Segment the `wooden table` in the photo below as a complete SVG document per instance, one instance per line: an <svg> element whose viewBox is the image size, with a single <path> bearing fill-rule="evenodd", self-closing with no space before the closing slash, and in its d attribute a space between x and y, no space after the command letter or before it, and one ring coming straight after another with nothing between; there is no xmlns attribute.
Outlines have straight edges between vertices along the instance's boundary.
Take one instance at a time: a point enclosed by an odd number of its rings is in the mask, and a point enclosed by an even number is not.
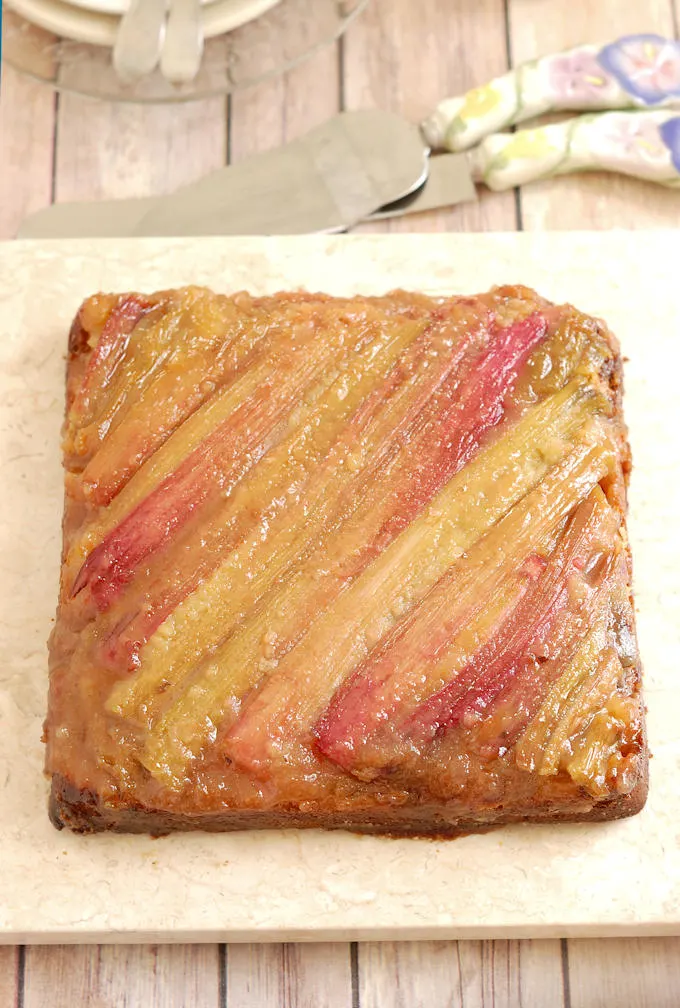
<svg viewBox="0 0 680 1008"><path fill-rule="evenodd" d="M0 100L0 238L11 238L24 214L52 201L143 195L168 191L218 166L291 139L344 107L381 106L419 120L439 98L483 82L515 63L589 39L606 41L616 34L645 31L678 36L680 0L375 0L341 43L322 52L287 77L231 98L169 108L114 107L52 92L5 69ZM270 1008L398 1008L464 1006L468 1008L676 1008L680 1003L680 938L618 940L573 940L287 945L106 946L0 948L0 1007L48 1008L73 1005L179 1008ZM590 176L553 181L516 194L484 194L476 204L382 225L385 230L489 230L639 227L680 224L679 195L628 180Z"/></svg>

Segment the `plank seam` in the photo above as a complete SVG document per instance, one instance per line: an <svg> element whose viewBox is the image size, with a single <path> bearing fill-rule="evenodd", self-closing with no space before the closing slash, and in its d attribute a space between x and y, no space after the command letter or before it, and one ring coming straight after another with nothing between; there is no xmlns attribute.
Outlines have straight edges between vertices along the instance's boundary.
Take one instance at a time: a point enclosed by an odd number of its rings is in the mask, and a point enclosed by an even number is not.
<svg viewBox="0 0 680 1008"><path fill-rule="evenodd" d="M289 106L288 96L289 90L289 75L285 73L282 79L282 98L281 121L283 141L284 145L288 143L290 139L288 130L289 124L289 116L288 118Z"/></svg>
<svg viewBox="0 0 680 1008"><path fill-rule="evenodd" d="M219 1008L227 1008L227 965L228 949L225 943L218 944L218 1004Z"/></svg>
<svg viewBox="0 0 680 1008"><path fill-rule="evenodd" d="M460 951L460 942L456 940L455 947L458 976L458 988L460 1000L459 999L460 1008L464 1008L464 1003L465 999L464 995L462 975L462 965Z"/></svg>
<svg viewBox="0 0 680 1008"><path fill-rule="evenodd" d="M512 69L513 64L512 43L511 23L510 0L504 0L503 6L504 12L506 57L508 70ZM516 231L524 231L522 207L522 200L521 189L516 187L514 190L515 214L516 218ZM512 127L512 132L516 132L516 127Z"/></svg>
<svg viewBox="0 0 680 1008"><path fill-rule="evenodd" d="M561 941L561 954L562 974L563 996L563 1002L564 1008L571 1008L570 976L569 973L569 956L567 939L562 938Z"/></svg>
<svg viewBox="0 0 680 1008"><path fill-rule="evenodd" d="M346 107L346 58L345 37L341 36L338 41L337 47L338 85L338 95L339 111L345 111Z"/></svg>
<svg viewBox="0 0 680 1008"><path fill-rule="evenodd" d="M25 977L26 955L26 946L19 945L16 963L17 975L16 1008L23 1008L24 1004Z"/></svg>
<svg viewBox="0 0 680 1008"><path fill-rule="evenodd" d="M225 149L226 165L232 164L232 147L233 143L232 130L232 119L233 109L232 94L226 95L225 112L226 116L225 137Z"/></svg>
<svg viewBox="0 0 680 1008"><path fill-rule="evenodd" d="M296 993L297 993L299 970L295 944L288 942L281 945L281 965L279 978L280 1002L282 1008L298 1008Z"/></svg>
<svg viewBox="0 0 680 1008"><path fill-rule="evenodd" d="M53 125L52 148L51 152L52 158L50 188L50 204L56 203L57 184L57 159L59 132L60 92L55 90L53 110Z"/></svg>
<svg viewBox="0 0 680 1008"><path fill-rule="evenodd" d="M514 190L515 209L516 217L516 230L520 232L524 231L522 207L522 194L521 189L518 188Z"/></svg>
<svg viewBox="0 0 680 1008"><path fill-rule="evenodd" d="M360 1008L359 977L359 949L357 941L350 943L350 960L351 982L351 1002L352 1008Z"/></svg>

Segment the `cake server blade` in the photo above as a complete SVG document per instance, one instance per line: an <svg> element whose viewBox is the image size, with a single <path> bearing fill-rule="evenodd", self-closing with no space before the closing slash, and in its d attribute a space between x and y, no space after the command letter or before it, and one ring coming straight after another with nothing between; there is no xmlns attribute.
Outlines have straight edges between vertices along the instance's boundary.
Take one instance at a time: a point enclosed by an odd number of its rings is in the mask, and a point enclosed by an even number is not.
<svg viewBox="0 0 680 1008"><path fill-rule="evenodd" d="M290 234L345 230L378 209L415 190L427 179L429 155L418 127L391 113L370 110L341 113L305 136L282 147L213 172L197 182L164 197L53 205L25 219L17 237L26 238L207 235L212 234Z"/></svg>

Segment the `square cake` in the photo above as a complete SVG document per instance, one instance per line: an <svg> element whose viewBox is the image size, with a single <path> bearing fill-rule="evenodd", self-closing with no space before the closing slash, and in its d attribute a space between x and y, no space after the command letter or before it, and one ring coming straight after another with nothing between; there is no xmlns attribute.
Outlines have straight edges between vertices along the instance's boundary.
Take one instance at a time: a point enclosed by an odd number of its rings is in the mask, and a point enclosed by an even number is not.
<svg viewBox="0 0 680 1008"><path fill-rule="evenodd" d="M94 295L81 306L70 332L64 436L65 496L62 568L57 620L50 642L50 689L45 734L53 823L81 832L317 827L400 835L449 836L519 820L605 820L638 813L647 797L647 756L625 519L630 456L622 414L621 357L604 323L520 287L500 287L480 296L437 298L397 291L382 297L339 298L301 293L226 296L192 287L151 294Z"/></svg>

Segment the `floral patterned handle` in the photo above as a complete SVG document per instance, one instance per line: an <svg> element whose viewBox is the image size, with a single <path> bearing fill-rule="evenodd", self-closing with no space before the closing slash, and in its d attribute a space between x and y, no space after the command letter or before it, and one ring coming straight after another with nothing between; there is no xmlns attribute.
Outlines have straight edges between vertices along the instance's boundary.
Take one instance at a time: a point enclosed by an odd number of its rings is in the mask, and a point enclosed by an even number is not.
<svg viewBox="0 0 680 1008"><path fill-rule="evenodd" d="M647 108L680 108L680 43L652 34L626 36L606 46L586 45L526 64L514 71L460 97L443 101L421 128L431 149L467 150L492 133L549 111L576 110L584 111Z"/></svg>
<svg viewBox="0 0 680 1008"><path fill-rule="evenodd" d="M655 182L680 189L680 112L657 110L646 112L612 112L575 117L565 122L513 133L496 134L487 138L469 154L474 180L485 184L491 189L502 190L559 174L591 170L607 170Z"/></svg>

